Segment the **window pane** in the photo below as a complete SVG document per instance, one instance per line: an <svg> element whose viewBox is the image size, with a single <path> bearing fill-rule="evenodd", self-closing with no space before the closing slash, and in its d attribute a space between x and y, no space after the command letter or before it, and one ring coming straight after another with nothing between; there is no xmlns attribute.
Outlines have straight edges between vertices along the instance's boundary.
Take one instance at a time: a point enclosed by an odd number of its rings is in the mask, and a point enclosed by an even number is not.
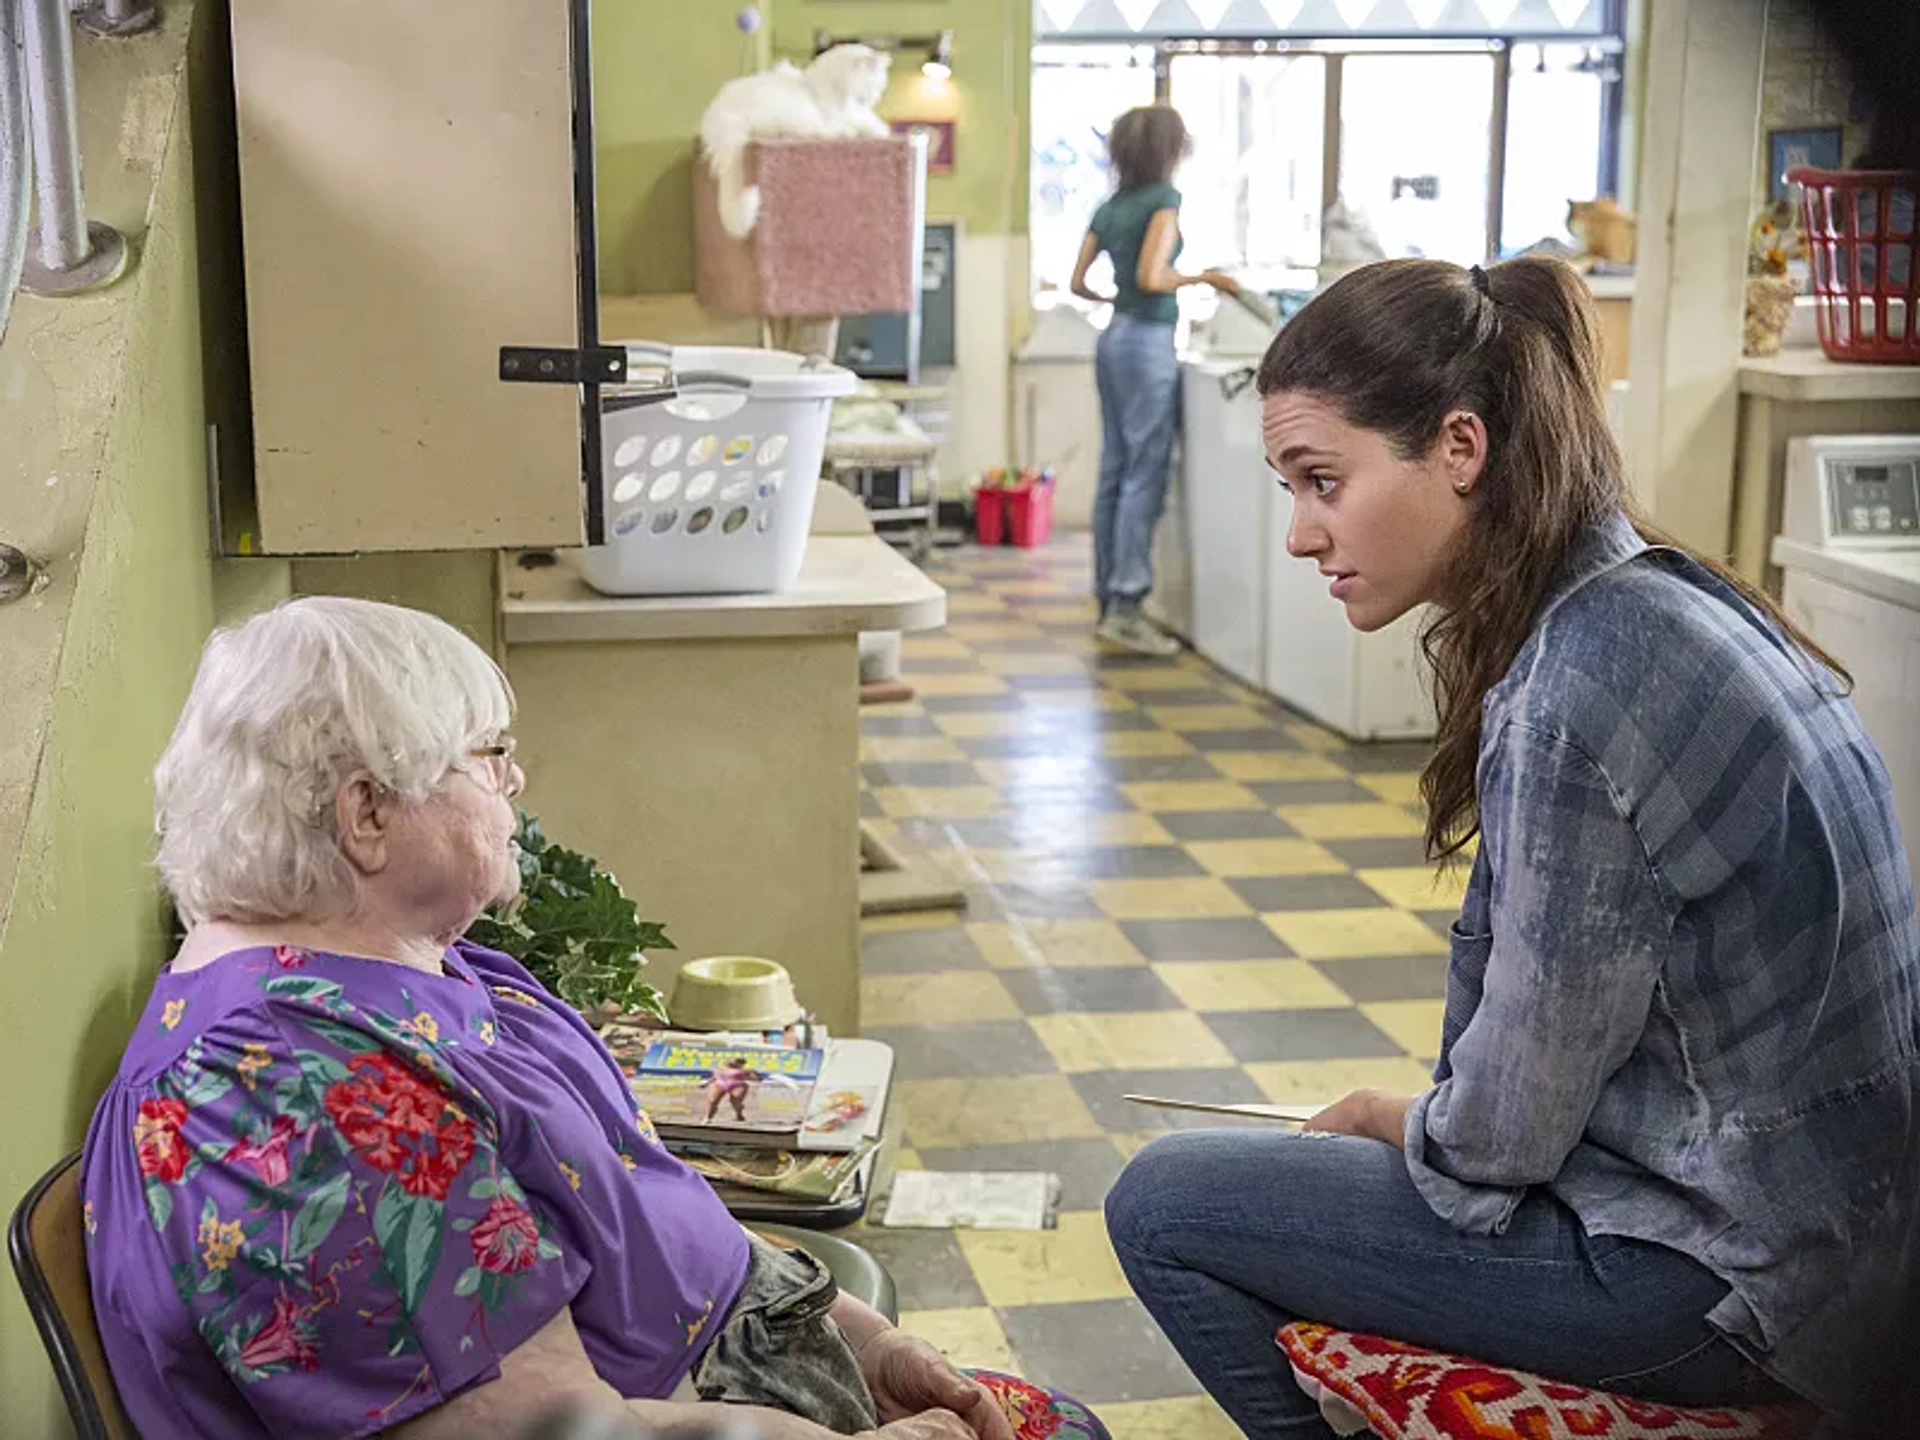
<svg viewBox="0 0 1920 1440"><path fill-rule="evenodd" d="M1341 98L1341 196L1348 208L1365 214L1389 257L1423 255L1467 264L1487 257L1487 216L1494 66L1491 54L1351 54L1344 59Z"/></svg>
<svg viewBox="0 0 1920 1440"><path fill-rule="evenodd" d="M1319 55L1179 55L1170 62L1170 98L1193 134L1194 151L1179 177L1183 196L1181 223L1190 264L1252 272L1257 279L1285 269L1317 266L1320 257L1325 77L1325 60Z"/></svg>
<svg viewBox="0 0 1920 1440"><path fill-rule="evenodd" d="M1502 252L1515 252L1548 237L1572 244L1566 225L1568 201L1593 199L1598 181L1604 85L1598 67L1587 62L1584 46L1518 46L1510 76L1507 147L1501 243Z"/></svg>
<svg viewBox="0 0 1920 1440"><path fill-rule="evenodd" d="M1105 140L1113 119L1128 109L1154 100L1153 51L1143 46L1056 45L1036 47L1031 86L1032 142L1030 232L1034 290L1065 287L1092 214L1110 190ZM1110 266L1104 256L1089 279L1096 289L1111 290Z"/></svg>

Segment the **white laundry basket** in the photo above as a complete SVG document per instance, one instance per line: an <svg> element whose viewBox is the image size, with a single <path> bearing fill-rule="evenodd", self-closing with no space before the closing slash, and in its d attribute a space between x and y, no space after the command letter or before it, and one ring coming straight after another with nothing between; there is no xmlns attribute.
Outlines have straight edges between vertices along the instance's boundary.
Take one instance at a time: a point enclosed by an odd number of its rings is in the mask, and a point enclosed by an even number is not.
<svg viewBox="0 0 1920 1440"><path fill-rule="evenodd" d="M804 557L833 399L853 392L856 377L842 368L782 351L629 343L629 375L651 377L604 391L602 424L605 543L576 553L582 575L593 588L615 595L743 594L781 591L793 582Z"/></svg>

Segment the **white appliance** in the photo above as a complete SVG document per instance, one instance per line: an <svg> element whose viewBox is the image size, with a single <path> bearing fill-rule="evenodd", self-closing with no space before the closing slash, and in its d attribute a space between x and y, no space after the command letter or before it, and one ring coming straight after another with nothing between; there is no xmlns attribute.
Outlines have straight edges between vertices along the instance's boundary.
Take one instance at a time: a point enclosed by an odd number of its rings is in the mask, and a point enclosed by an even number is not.
<svg viewBox="0 0 1920 1440"><path fill-rule="evenodd" d="M1253 388L1255 356L1243 358L1208 357L1183 363L1183 456L1178 468L1180 500L1177 524L1162 524L1171 548L1183 541L1191 572L1185 579L1190 596L1188 639L1200 654L1247 685L1266 688L1267 577L1275 558L1270 555L1270 511L1278 489L1261 456L1259 400Z"/></svg>
<svg viewBox="0 0 1920 1440"><path fill-rule="evenodd" d="M1920 434L1798 437L1789 441L1782 534L1773 542L1772 559L1784 572L1783 603L1789 616L1853 673L1854 703L1890 774L1895 808L1918 889L1920 885L1920 711Z"/></svg>
<svg viewBox="0 0 1920 1440"><path fill-rule="evenodd" d="M1094 372L1094 350L1099 331L1085 311L1063 302L1036 314L1033 330L1014 358L1012 369L1014 450L1016 463L1024 467L1056 469L1055 526L1064 531L1088 530L1097 482L1102 429Z"/></svg>

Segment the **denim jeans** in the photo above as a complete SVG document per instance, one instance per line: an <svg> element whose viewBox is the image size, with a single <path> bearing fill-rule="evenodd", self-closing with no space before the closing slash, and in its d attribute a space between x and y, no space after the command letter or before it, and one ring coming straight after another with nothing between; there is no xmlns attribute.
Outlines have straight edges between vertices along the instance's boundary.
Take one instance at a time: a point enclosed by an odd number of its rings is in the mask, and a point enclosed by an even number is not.
<svg viewBox="0 0 1920 1440"><path fill-rule="evenodd" d="M1504 1235L1462 1235L1436 1216L1417 1194L1399 1150L1370 1139L1241 1129L1181 1132L1156 1140L1129 1165L1106 1200L1109 1235L1133 1289L1200 1381L1243 1431L1258 1440L1327 1440L1333 1433L1298 1386L1274 1338L1279 1327L1296 1319L1315 1321L1667 1403L1756 1403L1786 1394L1703 1320L1728 1287L1704 1267L1671 1249L1623 1238L1586 1235L1571 1211L1538 1188L1523 1199Z"/></svg>
<svg viewBox="0 0 1920 1440"><path fill-rule="evenodd" d="M1180 402L1180 371L1174 343L1174 327L1116 313L1097 342L1095 371L1102 418L1102 451L1093 515L1096 595L1103 615L1110 610L1137 608L1152 588L1152 541L1154 528L1164 508Z"/></svg>

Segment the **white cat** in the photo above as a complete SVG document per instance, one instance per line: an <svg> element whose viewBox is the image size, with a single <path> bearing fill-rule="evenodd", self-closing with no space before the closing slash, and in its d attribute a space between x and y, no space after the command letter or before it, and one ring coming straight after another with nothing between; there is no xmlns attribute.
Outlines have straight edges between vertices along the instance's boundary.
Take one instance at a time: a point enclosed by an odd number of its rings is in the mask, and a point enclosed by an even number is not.
<svg viewBox="0 0 1920 1440"><path fill-rule="evenodd" d="M724 227L737 238L749 234L757 221L760 203L758 188L745 184L745 149L752 140L776 137L833 138L888 135L889 129L873 110L886 88L891 57L864 45L844 44L825 51L803 71L784 60L768 71L735 79L722 87L702 117L699 136L718 189L718 208Z"/></svg>

